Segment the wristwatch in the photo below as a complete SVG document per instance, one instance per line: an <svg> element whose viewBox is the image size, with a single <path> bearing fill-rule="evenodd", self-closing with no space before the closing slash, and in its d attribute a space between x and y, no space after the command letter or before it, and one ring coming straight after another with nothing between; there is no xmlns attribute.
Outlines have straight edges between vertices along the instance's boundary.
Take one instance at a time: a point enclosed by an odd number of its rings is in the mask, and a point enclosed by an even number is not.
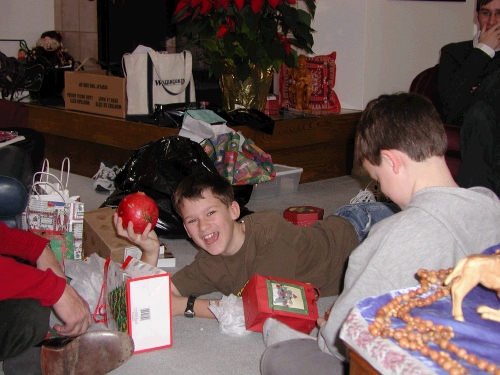
<svg viewBox="0 0 500 375"><path fill-rule="evenodd" d="M191 295L188 298L187 302L187 306L184 312L184 316L188 318L191 318L195 316L194 309L194 304L196 297L197 296Z"/></svg>

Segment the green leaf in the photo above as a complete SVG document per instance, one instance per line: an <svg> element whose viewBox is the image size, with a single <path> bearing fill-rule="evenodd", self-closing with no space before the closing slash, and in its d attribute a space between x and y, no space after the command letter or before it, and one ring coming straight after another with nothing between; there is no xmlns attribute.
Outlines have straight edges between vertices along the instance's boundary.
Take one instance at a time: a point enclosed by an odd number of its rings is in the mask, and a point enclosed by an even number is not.
<svg viewBox="0 0 500 375"><path fill-rule="evenodd" d="M187 46L199 45L204 49L211 72L217 79L222 73L226 63L234 64L239 74L248 75L251 64L258 64L267 69L273 67L278 70L284 60L291 66L297 66L297 53L294 48L291 53L287 54L285 46L277 35L278 30L289 39L289 43L295 48L308 53L313 53L312 48L314 41L311 25L316 7L314 0L304 0L309 12L295 7L284 2L274 9L265 1L261 10L256 14L251 10L250 2L246 2L241 12L232 4L226 10L222 7L205 15L200 15L199 11L191 14L188 5L186 10L174 17L178 27L178 36L187 36ZM227 17L231 17L235 23L234 30L227 32L222 38L215 38L220 26L226 23Z"/></svg>
<svg viewBox="0 0 500 375"><path fill-rule="evenodd" d="M314 44L314 40L310 30L312 30L307 26L302 24L298 24L295 29L293 33L293 34L297 40L300 44L301 48L310 47Z"/></svg>
<svg viewBox="0 0 500 375"><path fill-rule="evenodd" d="M307 53L313 54L314 53L311 48L311 47L307 45L304 41L299 41L298 39L290 38L289 40L290 44L302 50Z"/></svg>
<svg viewBox="0 0 500 375"><path fill-rule="evenodd" d="M301 9L298 9L298 21L305 24L309 26L311 25L312 19L311 15L307 12Z"/></svg>
<svg viewBox="0 0 500 375"><path fill-rule="evenodd" d="M283 61L288 67L294 67L297 65L298 59L297 53L294 49L289 55L287 55Z"/></svg>
<svg viewBox="0 0 500 375"><path fill-rule="evenodd" d="M264 47L261 43L255 42L249 44L247 50L246 50L248 54L249 58L250 61L255 64L259 62L266 57L267 53L266 49Z"/></svg>
<svg viewBox="0 0 500 375"><path fill-rule="evenodd" d="M216 42L212 40L207 40L203 42L203 45L204 49L211 52L218 51L219 48Z"/></svg>
<svg viewBox="0 0 500 375"><path fill-rule="evenodd" d="M314 19L316 8L316 4L314 0L302 0L305 2L310 14L311 14Z"/></svg>
<svg viewBox="0 0 500 375"><path fill-rule="evenodd" d="M261 21L262 40L265 41L271 40L275 38L278 27L277 21L271 18L266 18Z"/></svg>
<svg viewBox="0 0 500 375"><path fill-rule="evenodd" d="M211 69L212 67L212 73L216 79L220 79L220 78L224 72L225 67L225 63L222 61L214 61L212 64Z"/></svg>
<svg viewBox="0 0 500 375"><path fill-rule="evenodd" d="M193 37L197 35L204 30L208 29L212 29L210 25L210 19L206 17L204 19L200 20L198 21L200 22L191 22L189 21L179 24L178 29L178 35L181 36L186 36Z"/></svg>
<svg viewBox="0 0 500 375"><path fill-rule="evenodd" d="M267 46L266 51L267 54L271 60L282 59L286 54L286 49L284 45L281 43L277 42L271 44Z"/></svg>
<svg viewBox="0 0 500 375"><path fill-rule="evenodd" d="M277 7L282 15L283 19L283 23L287 25L289 29L293 29L299 19L299 14L297 9L293 7L287 6L283 4L282 4Z"/></svg>

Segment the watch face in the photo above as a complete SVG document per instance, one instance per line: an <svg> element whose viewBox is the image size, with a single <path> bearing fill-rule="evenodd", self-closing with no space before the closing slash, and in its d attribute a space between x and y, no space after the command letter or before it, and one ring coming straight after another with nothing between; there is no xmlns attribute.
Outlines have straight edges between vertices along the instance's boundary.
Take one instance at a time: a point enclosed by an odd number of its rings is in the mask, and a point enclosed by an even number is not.
<svg viewBox="0 0 500 375"><path fill-rule="evenodd" d="M186 309L184 313L184 316L190 318L194 317L195 316L194 311L190 310L188 310Z"/></svg>

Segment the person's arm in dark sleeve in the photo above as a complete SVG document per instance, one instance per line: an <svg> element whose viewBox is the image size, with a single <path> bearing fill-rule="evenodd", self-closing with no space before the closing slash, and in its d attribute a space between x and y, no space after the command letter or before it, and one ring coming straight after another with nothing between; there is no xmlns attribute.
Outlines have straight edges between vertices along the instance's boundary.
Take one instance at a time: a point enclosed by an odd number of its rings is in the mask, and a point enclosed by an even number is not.
<svg viewBox="0 0 500 375"><path fill-rule="evenodd" d="M447 123L451 124L460 125L463 112L470 104L471 95L473 90L479 83L480 75L491 59L487 54L478 48L472 48L469 54L465 56L464 52L459 50L456 43L442 47L439 65L439 70L438 87L442 102L444 115Z"/></svg>

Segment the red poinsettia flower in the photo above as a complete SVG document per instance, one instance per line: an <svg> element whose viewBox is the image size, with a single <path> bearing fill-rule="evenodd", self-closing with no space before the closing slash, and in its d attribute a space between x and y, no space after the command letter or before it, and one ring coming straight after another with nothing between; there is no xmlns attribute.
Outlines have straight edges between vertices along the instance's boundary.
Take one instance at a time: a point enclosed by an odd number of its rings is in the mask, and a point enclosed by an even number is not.
<svg viewBox="0 0 500 375"><path fill-rule="evenodd" d="M175 16L177 14L185 7L189 4L190 4L190 0L180 0L176 7L176 8L174 12Z"/></svg>
<svg viewBox="0 0 500 375"><path fill-rule="evenodd" d="M229 17L226 17L226 22L230 30L230 31L234 31L235 27L235 23L233 19Z"/></svg>
<svg viewBox="0 0 500 375"><path fill-rule="evenodd" d="M284 37L281 33L277 33L278 37L283 45L285 46L286 53L288 56L291 52L291 45L289 39L289 38Z"/></svg>
<svg viewBox="0 0 500 375"><path fill-rule="evenodd" d="M220 38L224 36L229 30L228 26L223 24L224 25L220 25L218 32L216 36L216 38Z"/></svg>
<svg viewBox="0 0 500 375"><path fill-rule="evenodd" d="M217 10L221 8L222 7L226 10L228 7L231 0L215 0L213 4L213 8Z"/></svg>
<svg viewBox="0 0 500 375"><path fill-rule="evenodd" d="M254 61L258 61L263 69L279 69L283 61L293 64L292 53L294 48L311 54L312 36L313 31L310 20L314 17L316 7L316 0L176 0L177 5L175 9L173 21L182 26L182 36L186 36L191 40L196 41L207 50L207 60L212 72L218 79L222 73L223 66L238 62L237 70L239 75L247 75L249 69L253 69L255 65ZM260 55L260 51L254 47L260 44L267 50L277 51L272 56ZM295 5L304 2L310 17L303 17ZM274 37L269 38L268 27L272 27ZM250 33L251 37L240 38L238 33L245 34ZM248 17L247 11L254 13L253 17ZM233 41L231 45L224 44Z"/></svg>
<svg viewBox="0 0 500 375"><path fill-rule="evenodd" d="M234 31L235 27L235 23L233 19L229 17L226 18L226 23L221 25L216 36L218 38L223 37L226 33L230 31Z"/></svg>
<svg viewBox="0 0 500 375"><path fill-rule="evenodd" d="M262 8L265 0L251 0L251 6L254 13L258 13Z"/></svg>
<svg viewBox="0 0 500 375"><path fill-rule="evenodd" d="M238 10L241 10L243 8L244 4L244 0L234 0L234 2Z"/></svg>
<svg viewBox="0 0 500 375"><path fill-rule="evenodd" d="M201 0L201 4L200 15L203 15L209 12L212 8L212 4L210 0Z"/></svg>

